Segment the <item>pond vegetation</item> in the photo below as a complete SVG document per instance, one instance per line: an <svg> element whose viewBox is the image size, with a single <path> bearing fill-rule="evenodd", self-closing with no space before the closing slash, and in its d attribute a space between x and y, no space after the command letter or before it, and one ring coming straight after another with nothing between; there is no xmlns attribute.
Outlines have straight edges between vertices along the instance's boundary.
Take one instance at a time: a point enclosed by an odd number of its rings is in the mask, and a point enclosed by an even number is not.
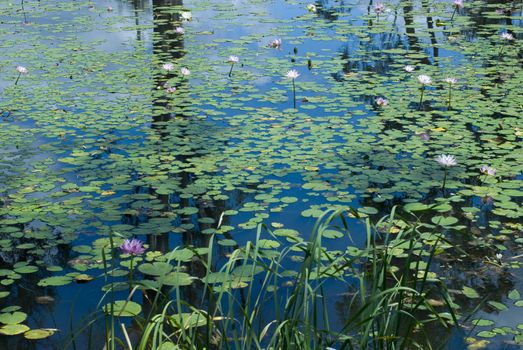
<svg viewBox="0 0 523 350"><path fill-rule="evenodd" d="M501 0L300 1L222 0L16 0L0 3L0 89L0 349L520 349L523 345L523 140L523 85L522 2Z"/></svg>

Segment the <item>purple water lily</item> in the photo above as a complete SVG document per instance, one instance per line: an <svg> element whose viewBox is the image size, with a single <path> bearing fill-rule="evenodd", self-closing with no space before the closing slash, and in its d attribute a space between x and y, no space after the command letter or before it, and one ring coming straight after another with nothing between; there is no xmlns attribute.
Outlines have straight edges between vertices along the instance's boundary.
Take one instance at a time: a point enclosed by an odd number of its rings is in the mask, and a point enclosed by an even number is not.
<svg viewBox="0 0 523 350"><path fill-rule="evenodd" d="M126 239L119 248L123 253L133 255L140 255L144 253L145 249L143 245L143 242L137 239Z"/></svg>

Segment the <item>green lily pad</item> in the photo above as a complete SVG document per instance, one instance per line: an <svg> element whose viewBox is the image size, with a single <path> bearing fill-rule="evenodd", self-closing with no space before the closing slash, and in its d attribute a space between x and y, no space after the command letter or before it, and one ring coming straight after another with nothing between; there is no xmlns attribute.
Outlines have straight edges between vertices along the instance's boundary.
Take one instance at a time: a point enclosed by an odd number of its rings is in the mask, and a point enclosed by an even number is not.
<svg viewBox="0 0 523 350"><path fill-rule="evenodd" d="M120 300L114 302L111 310L111 304L106 304L103 308L104 312L110 315L112 310L112 316L123 317L134 317L140 314L142 309L141 305L132 301Z"/></svg>

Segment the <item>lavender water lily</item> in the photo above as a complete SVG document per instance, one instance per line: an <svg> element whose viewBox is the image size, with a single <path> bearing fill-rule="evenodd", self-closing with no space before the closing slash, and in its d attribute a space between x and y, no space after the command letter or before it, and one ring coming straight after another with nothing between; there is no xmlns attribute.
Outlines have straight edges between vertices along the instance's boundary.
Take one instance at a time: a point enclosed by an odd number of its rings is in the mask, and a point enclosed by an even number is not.
<svg viewBox="0 0 523 350"><path fill-rule="evenodd" d="M130 255L131 259L130 258L129 274L129 290L132 290L133 286L133 272L134 268L133 264L135 256L141 255L145 252L145 248L143 242L137 239L125 239L119 248L122 254Z"/></svg>

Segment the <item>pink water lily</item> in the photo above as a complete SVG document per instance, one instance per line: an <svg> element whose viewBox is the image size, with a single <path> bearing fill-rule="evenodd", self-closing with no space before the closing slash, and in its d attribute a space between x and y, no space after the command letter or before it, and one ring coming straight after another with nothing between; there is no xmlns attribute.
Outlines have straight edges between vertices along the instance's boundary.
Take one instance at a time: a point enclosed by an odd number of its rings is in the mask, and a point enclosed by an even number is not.
<svg viewBox="0 0 523 350"><path fill-rule="evenodd" d="M386 8L384 4L380 3L378 3L374 5L373 9L376 14L379 15L385 12Z"/></svg>
<svg viewBox="0 0 523 350"><path fill-rule="evenodd" d="M137 239L126 239L119 248L122 252L123 253L131 255L140 255L144 253L145 252L145 248L144 247L143 242Z"/></svg>
<svg viewBox="0 0 523 350"><path fill-rule="evenodd" d="M390 102L386 99L381 97L379 97L375 99L375 102L378 107L384 107L388 105L389 103Z"/></svg>
<svg viewBox="0 0 523 350"><path fill-rule="evenodd" d="M270 48L275 48L279 49L280 48L282 44L282 40L278 38L276 39L271 40L267 46Z"/></svg>
<svg viewBox="0 0 523 350"><path fill-rule="evenodd" d="M464 6L463 0L454 0L453 2L453 6L458 9L463 8Z"/></svg>

